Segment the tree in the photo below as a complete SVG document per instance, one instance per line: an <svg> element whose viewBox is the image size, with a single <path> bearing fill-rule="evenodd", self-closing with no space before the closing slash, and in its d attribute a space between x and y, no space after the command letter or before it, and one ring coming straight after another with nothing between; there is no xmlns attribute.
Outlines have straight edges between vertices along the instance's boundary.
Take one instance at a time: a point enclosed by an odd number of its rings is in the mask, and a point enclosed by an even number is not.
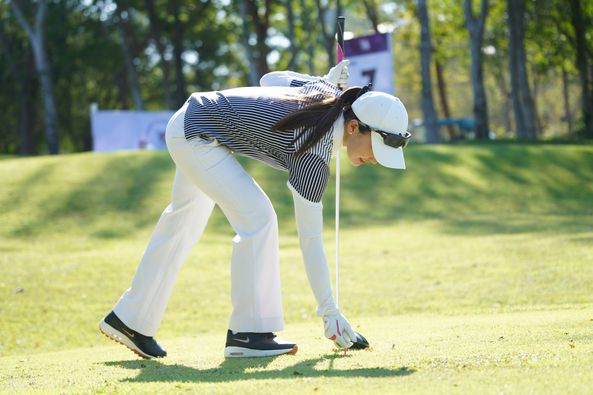
<svg viewBox="0 0 593 395"><path fill-rule="evenodd" d="M32 48L37 72L42 89L44 108L44 115L46 138L48 146L48 150L50 154L59 154L58 126L56 107L51 72L47 56L45 44L44 25L48 5L47 0L40 0L37 6L35 14L34 26L31 26L23 14L23 8L19 1L12 0L11 4L15 15L19 23L26 32Z"/></svg>
<svg viewBox="0 0 593 395"><path fill-rule="evenodd" d="M474 101L473 108L476 138L481 139L487 139L489 135L489 131L488 110L483 78L483 65L482 44L484 33L485 22L488 11L488 0L481 0L480 14L477 18L474 14L472 0L464 0L464 7L465 21L470 37L470 50L472 62L471 65L471 75Z"/></svg>
<svg viewBox="0 0 593 395"><path fill-rule="evenodd" d="M434 75L436 78L436 86L438 94L438 101L442 117L447 118L451 118L453 113L448 92L449 81L455 83L454 78L455 75L454 70L461 68L465 68L467 54L466 45L461 46L457 43L465 43L466 39L463 16L463 10L460 2L452 2L448 0L433 0L431 3L431 16L437 16L430 19L435 22L431 24L431 41L433 45L431 57L434 64ZM455 125L448 123L446 127L449 139L452 140L458 138L456 131ZM448 69L451 69L451 73L447 73Z"/></svg>
<svg viewBox="0 0 593 395"><path fill-rule="evenodd" d="M296 36L295 15L293 1L289 0L285 0L285 5L287 13L288 25L288 37L290 44L290 58L287 69L291 70L295 70L298 58L300 45L297 44Z"/></svg>
<svg viewBox="0 0 593 395"><path fill-rule="evenodd" d="M33 138L33 133L36 115L36 107L34 103L37 89L37 84L34 83L35 75L35 68L30 66L35 62L31 59L33 55L28 52L25 57L24 64L19 57L18 49L13 47L15 41L18 47L18 40L10 40L7 38L11 34L6 31L4 20L0 20L0 45L7 69L3 71L7 74L4 78L9 79L14 82L14 92L11 92L10 86L4 85L2 91L8 94L14 106L16 97L16 104L20 109L18 119L18 125L11 125L6 121L4 125L8 131L19 129L18 134L20 136L18 152L22 155L32 155L35 151L35 146ZM16 144L16 138L6 133L1 134L0 146L6 146L10 145L11 136Z"/></svg>
<svg viewBox="0 0 593 395"><path fill-rule="evenodd" d="M375 0L365 0L363 1L365 8L366 12L369 20L370 21L374 31L379 34L379 28L378 30L379 22L378 9L377 4Z"/></svg>
<svg viewBox="0 0 593 395"><path fill-rule="evenodd" d="M138 74L134 63L133 56L129 47L130 26L129 19L131 19L130 12L131 12L129 2L128 0L120 0L117 5L118 9L114 16L114 21L116 25L120 40L120 45L122 52L125 67L127 75L127 81L136 110L140 111L144 111L144 102L140 91L140 87L138 79Z"/></svg>
<svg viewBox="0 0 593 395"><path fill-rule="evenodd" d="M441 62L437 57L434 61L435 68L435 72L437 80L438 94L441 107L443 113L443 117L447 119L451 117L447 96L447 91L445 79L444 74L443 66ZM447 128L450 140L455 138L455 134L453 125L449 124Z"/></svg>
<svg viewBox="0 0 593 395"><path fill-rule="evenodd" d="M184 34L185 27L181 17L181 7L180 0L174 0L169 3L171 11L171 15L173 15L173 39L172 39L174 59L175 77L175 99L176 107L180 107L187 98L187 89L186 78L182 68L184 63L182 57L184 50Z"/></svg>
<svg viewBox="0 0 593 395"><path fill-rule="evenodd" d="M572 28L570 12L566 12L566 2L561 0L539 0L536 7L526 7L526 44L527 50L530 54L529 58L532 73L534 100L536 104L536 115L538 102L544 102L546 110L538 115L538 125L542 124L542 132L550 119L566 123L566 131L568 135L573 135L573 103L575 96L573 80L578 79L578 67L574 62L576 51L576 39ZM561 86L549 99L537 93L536 88L540 84L544 89L554 81ZM550 100L558 104L555 111L548 106ZM562 106L559 100L562 96Z"/></svg>
<svg viewBox="0 0 593 395"><path fill-rule="evenodd" d="M474 102L470 99L472 84L469 71L472 67L463 1L427 0L378 1L280 0L201 1L189 0L31 0L0 1L0 123L0 149L3 154L33 154L46 151L45 91L40 76L51 76L60 153L92 149L89 105L96 102L101 109L126 109L135 107L132 83L147 110L175 109L185 101L189 92L220 89L258 82L259 70L255 65L263 61L275 69L289 68L314 75L322 74L335 55L335 18L342 6L347 18L347 30L359 36L393 23L393 43L397 93L406 103L411 118L425 118L428 141L439 138L437 116L454 117L472 114ZM529 82L533 104L534 124L544 134L562 137L569 122L580 132L589 118L586 105L593 101L593 41L585 39L593 34L593 3L580 0L523 0L524 6L524 80ZM510 75L519 63L515 44L521 40L513 39L509 48L510 15L507 2L489 2L481 46L484 91L487 101L489 129L502 135L504 131L515 129L513 108L527 109L520 101L517 73ZM17 5L34 34L43 35L47 67L40 75L37 56L28 32L21 25L13 9ZM47 8L42 28L36 30L35 15ZM256 7L260 28L255 27L247 2ZM479 23L479 3L473 0L475 19ZM421 6L426 8L426 21L419 24ZM512 86L515 93L515 107L511 98ZM538 115L536 104L544 110ZM524 133L525 128L520 126L517 133ZM522 126L525 119L517 117Z"/></svg>
<svg viewBox="0 0 593 395"><path fill-rule="evenodd" d="M164 36L164 22L157 12L155 0L145 0L145 5L148 15L151 27L150 31L152 40L156 48L158 54L162 72L162 83L163 93L166 109L174 109L173 99L171 92L172 92L169 62L166 60L166 46Z"/></svg>
<svg viewBox="0 0 593 395"><path fill-rule="evenodd" d="M258 70L255 66L256 62L255 56L250 43L250 32L248 20L247 7L247 0L242 0L239 2L239 6L242 23L243 32L242 37L248 63L248 81L249 85L254 86L258 85L259 78L260 78Z"/></svg>
<svg viewBox="0 0 593 395"><path fill-rule="evenodd" d="M584 127L584 135L593 139L593 94L590 87L589 73L590 73L588 60L587 56L586 37L585 27L586 23L584 19L580 0L570 0L570 14L575 36L576 48L576 64L579 71L581 90L581 98Z"/></svg>
<svg viewBox="0 0 593 395"><path fill-rule="evenodd" d="M307 40L306 51L307 55L307 72L312 75L314 74L314 63L313 63L315 48L315 44L314 40ZM308 16L311 12L305 0L300 0L301 9L302 15L305 15L302 19L303 23L303 29L307 32L311 32L312 28L310 19Z"/></svg>
<svg viewBox="0 0 593 395"><path fill-rule="evenodd" d="M507 0L507 12L509 28L509 54L511 81L511 92L515 119L516 131L518 137L533 139L537 137L536 120L533 101L529 84L527 73L525 47L524 43L525 31L524 21L525 11L525 0Z"/></svg>
<svg viewBox="0 0 593 395"><path fill-rule="evenodd" d="M420 44L421 58L422 90L421 106L424 118L424 125L426 132L426 139L427 143L436 143L440 142L437 123L437 118L434 103L432 89L432 83L430 71L432 46L431 45L430 24L427 6L427 0L418 0L417 5L417 10L421 28L421 40Z"/></svg>
<svg viewBox="0 0 593 395"><path fill-rule="evenodd" d="M254 62L253 65L257 71L258 79L265 74L269 72L269 68L267 60L269 53L269 48L266 42L269 26L270 28L271 0L264 0L263 10L260 6L260 1L256 0L245 0L247 15L249 16L254 28L256 35L256 43L253 58Z"/></svg>
<svg viewBox="0 0 593 395"><path fill-rule="evenodd" d="M321 35L328 60L328 66L334 64L335 60L334 50L335 50L336 21L341 12L342 14L342 9L340 0L336 0L336 18L330 19L332 27L328 30L326 23L328 17L328 13L330 8L329 3L325 6L321 0L316 0L319 20L319 25L321 28Z"/></svg>

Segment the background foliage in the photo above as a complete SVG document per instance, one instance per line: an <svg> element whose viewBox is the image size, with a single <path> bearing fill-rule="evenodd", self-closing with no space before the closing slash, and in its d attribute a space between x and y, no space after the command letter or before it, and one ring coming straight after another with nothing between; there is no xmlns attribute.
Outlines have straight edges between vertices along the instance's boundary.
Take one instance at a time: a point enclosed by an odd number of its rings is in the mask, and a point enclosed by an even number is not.
<svg viewBox="0 0 593 395"><path fill-rule="evenodd" d="M92 150L88 107L95 102L101 109L176 109L191 92L218 89L254 83L267 70L289 69L316 75L323 75L331 65L334 26L337 12L347 17L347 30L358 36L375 31L392 32L394 46L396 93L406 102L412 119L423 118L420 108L420 26L414 0L389 1L257 0L168 1L160 0L12 0L0 2L0 119L0 153L29 155L48 153L43 98L31 42L15 15L17 5L31 25L39 6L48 4L42 31L46 49L49 73L54 86L60 152ZM584 92L591 93L593 77L593 3L580 0L521 0L525 6L524 22L528 80L535 103L538 139L592 137L593 133L584 122L585 106L580 102ZM430 19L435 107L438 117L472 117L472 82L470 76L469 36L464 20L463 1L431 0L427 3ZM482 44L485 87L488 101L489 129L496 137L513 138L522 134L514 126L511 96L513 90L509 70L509 27L506 1L490 0ZM578 52L577 25L584 32L585 44ZM441 127L443 140L459 137ZM572 10L576 4L579 11L578 25ZM473 8L478 14L481 1L474 1ZM444 97L437 95L437 89L444 89Z"/></svg>

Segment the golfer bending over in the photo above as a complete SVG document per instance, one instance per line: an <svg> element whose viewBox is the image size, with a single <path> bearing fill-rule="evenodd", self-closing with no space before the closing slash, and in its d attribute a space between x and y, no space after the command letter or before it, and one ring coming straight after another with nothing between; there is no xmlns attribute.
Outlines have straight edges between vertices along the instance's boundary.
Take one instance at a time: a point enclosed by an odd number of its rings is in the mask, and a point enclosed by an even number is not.
<svg viewBox="0 0 593 395"><path fill-rule="evenodd" d="M215 204L219 205L235 232L231 263L231 289L232 313L228 324L225 357L255 357L297 352L297 345L277 338L274 333L284 329L280 285L278 231L276 214L268 197L251 176L242 168L235 155L256 159L274 168L288 172L288 187L293 195L297 227L307 275L318 305L317 312L323 319L326 336L341 347L349 347L356 338L353 330L334 302L327 263L322 241L322 196L329 178L331 157L342 145L346 147L350 161L355 166L377 162L388 167L401 167L404 163L402 150L410 136L407 132L407 113L399 99L389 95L355 87L342 91L348 80L347 61L342 61L321 78L289 72L274 72L263 76L260 87L248 87L192 94L183 107L172 116L166 128L166 144L176 167L171 202L161 215L131 284L110 313L100 323L100 330L110 338L125 345L142 357L162 357L167 354L154 338L163 316L179 270L203 232Z"/></svg>

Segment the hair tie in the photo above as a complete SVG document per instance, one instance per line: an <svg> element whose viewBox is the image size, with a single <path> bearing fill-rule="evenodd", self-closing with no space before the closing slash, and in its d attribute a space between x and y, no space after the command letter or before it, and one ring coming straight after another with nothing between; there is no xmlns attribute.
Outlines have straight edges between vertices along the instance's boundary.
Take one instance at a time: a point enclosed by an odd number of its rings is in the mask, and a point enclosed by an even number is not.
<svg viewBox="0 0 593 395"><path fill-rule="evenodd" d="M357 95L356 94L355 100L359 98L359 97L363 95L372 89L372 83L370 83L365 86L361 88Z"/></svg>

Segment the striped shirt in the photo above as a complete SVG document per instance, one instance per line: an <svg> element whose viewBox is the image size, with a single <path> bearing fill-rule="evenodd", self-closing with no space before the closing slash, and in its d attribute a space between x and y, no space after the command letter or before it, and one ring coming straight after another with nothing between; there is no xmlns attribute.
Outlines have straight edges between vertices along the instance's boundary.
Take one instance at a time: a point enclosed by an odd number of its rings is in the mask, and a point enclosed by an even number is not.
<svg viewBox="0 0 593 395"><path fill-rule="evenodd" d="M273 125L287 115L303 107L304 103L289 99L297 95L305 95L314 101L328 95L336 96L341 93L336 86L321 79L315 79L310 81L293 80L290 87L248 87L191 94L185 116L184 131L186 139L190 140L195 138L214 139L238 155L255 159L275 168L288 172L288 182L302 197L313 202L320 202L329 178L329 163L331 159L334 133L330 131L321 140L299 157L295 158L295 153L303 142L304 138L292 143L302 130L284 131L272 131Z"/></svg>

